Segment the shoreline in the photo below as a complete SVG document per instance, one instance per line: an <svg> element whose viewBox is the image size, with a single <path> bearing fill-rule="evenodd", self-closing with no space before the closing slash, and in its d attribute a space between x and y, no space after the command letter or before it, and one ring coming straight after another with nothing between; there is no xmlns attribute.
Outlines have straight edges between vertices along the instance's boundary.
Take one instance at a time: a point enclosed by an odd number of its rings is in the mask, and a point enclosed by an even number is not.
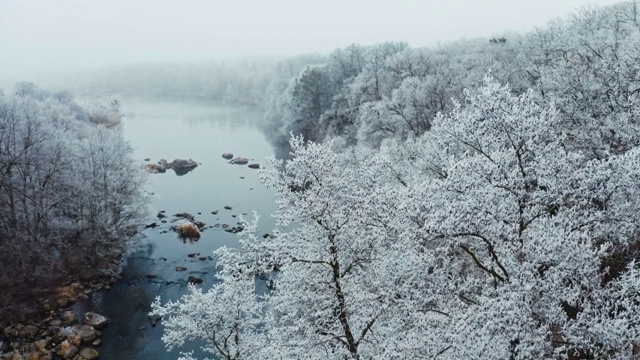
<svg viewBox="0 0 640 360"><path fill-rule="evenodd" d="M102 344L102 330L110 323L110 319L90 311L90 302L93 295L99 292L108 291L122 279L121 275L123 262L128 255L127 246L122 248L100 260L91 270L89 275L85 272L76 274L65 281L64 285L54 288L50 295L44 298L38 299L39 309L30 316L20 321L7 321L0 319L0 360L46 360L55 359L88 360L98 359L100 355L99 348ZM128 235L128 242L142 233L142 224L129 227L131 231Z"/></svg>

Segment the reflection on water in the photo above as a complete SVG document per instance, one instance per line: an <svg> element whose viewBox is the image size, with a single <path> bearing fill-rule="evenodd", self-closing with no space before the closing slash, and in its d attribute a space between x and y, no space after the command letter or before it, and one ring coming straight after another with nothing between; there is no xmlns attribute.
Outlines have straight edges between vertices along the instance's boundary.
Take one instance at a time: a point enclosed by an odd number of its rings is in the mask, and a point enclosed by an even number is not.
<svg viewBox="0 0 640 360"><path fill-rule="evenodd" d="M265 166L264 158L272 155L271 147L258 127L262 114L245 108L189 100L175 101L140 100L130 101L124 100L124 105L127 112L123 126L125 137L131 142L140 161L149 157L153 163L160 159L191 158L201 164L186 176L174 176L170 173L150 175L149 191L155 194L149 218L144 223L157 222L159 226L145 230L146 239L138 244L136 250L129 256L123 270L123 279L110 290L93 296L90 304L94 311L111 318L112 322L104 331L100 359L177 359L178 351L167 352L161 340L163 323L153 328L147 316L152 301L159 295L164 301L177 299L187 291L187 282L190 276L202 279L200 286L206 289L213 285L216 268L212 252L220 246L237 246L237 236L223 229L236 226L243 214L251 214L254 210L261 215L259 231L265 233L273 230L274 222L270 215L275 209L272 194L257 180L257 171L244 166L232 165L220 156L226 152L251 159ZM197 240L181 239L171 228L171 222L162 223L156 216L161 211L171 214L188 212L204 223L201 237ZM201 344L196 343L182 349L203 357L200 348Z"/></svg>
<svg viewBox="0 0 640 360"><path fill-rule="evenodd" d="M182 176L190 172L196 168L182 169L178 169L172 168L172 169L175 173L178 176Z"/></svg>

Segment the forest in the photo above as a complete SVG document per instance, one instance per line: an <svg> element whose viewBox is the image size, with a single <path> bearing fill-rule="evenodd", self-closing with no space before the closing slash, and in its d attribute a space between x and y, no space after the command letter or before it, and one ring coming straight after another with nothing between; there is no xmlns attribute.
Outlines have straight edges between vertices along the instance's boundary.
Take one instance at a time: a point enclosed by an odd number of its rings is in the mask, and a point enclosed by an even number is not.
<svg viewBox="0 0 640 360"><path fill-rule="evenodd" d="M140 224L147 210L146 179L119 127L121 102L111 94L196 97L260 107L265 111L263 126L274 146L286 148L287 156L275 157L259 174L261 181L276 194L276 229L267 237L257 231L263 213L244 220L238 248L224 246L215 252L218 270L214 287L207 289L191 284L187 294L176 300L157 297L149 315L162 319L164 343L170 351L194 340L204 340L209 354L220 359L629 359L640 358L640 11L636 0L605 7L587 7L527 33L506 33L416 49L402 42L347 46L326 54L307 54L287 59L197 64L156 63L120 66L89 74L70 87L74 92L108 97L82 102L67 93L42 90L29 83L19 83L12 92L0 93L0 246L4 251L0 265L0 289L11 289L0 294L0 318L31 312L38 298L82 272L99 269L123 253L130 224ZM267 279L269 291L256 292L257 279ZM197 355L182 351L180 360L193 360Z"/></svg>
<svg viewBox="0 0 640 360"><path fill-rule="evenodd" d="M143 191L145 176L130 156L131 148L124 140L118 128L111 128L120 121L119 100L109 98L82 103L76 102L70 94L65 92L53 93L43 90L30 83L18 83L11 93L0 93L0 246L2 253L0 270L0 320L21 320L40 311L44 300L52 297L55 288L80 279L84 280L110 276L108 263L118 260L124 250L127 227L140 219L146 210L146 197Z"/></svg>
<svg viewBox="0 0 640 360"><path fill-rule="evenodd" d="M639 106L640 78L640 25L636 1L603 8L585 8L526 34L505 34L499 38L463 40L430 48L411 48L405 43L384 43L373 46L353 45L324 56L301 56L273 66L264 99L267 126L280 143L290 141L290 159L272 161L272 170L261 172L262 181L277 193L277 232L266 238L256 235L257 214L241 234L241 249L223 248L217 251L220 283L205 291L192 285L189 294L176 301L155 300L153 314L163 317L167 347L178 347L195 338L207 340L211 354L226 359L409 359L558 359L628 359L640 356L640 218ZM267 276L273 288L265 294L255 293L255 276Z"/></svg>

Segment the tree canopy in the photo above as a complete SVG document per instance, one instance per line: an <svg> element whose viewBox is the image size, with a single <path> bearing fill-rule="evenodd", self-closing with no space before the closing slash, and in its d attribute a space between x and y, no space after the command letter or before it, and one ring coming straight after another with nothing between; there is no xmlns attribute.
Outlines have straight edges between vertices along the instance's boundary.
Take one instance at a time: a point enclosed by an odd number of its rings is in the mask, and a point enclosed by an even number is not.
<svg viewBox="0 0 640 360"><path fill-rule="evenodd" d="M629 359L640 355L640 167L638 141L640 74L637 41L640 31L635 0L606 8L582 9L571 17L524 35L507 35L487 41L466 40L431 49L412 49L400 42L337 50L321 62L304 67L288 82L280 81L266 117L283 134L291 134L289 160L272 160L273 170L261 172L262 181L277 193L277 229L272 237L257 237L255 218L240 235L240 249L220 248L218 283L207 291L191 285L187 296L164 305L159 298L153 305L153 314L164 316L166 345L174 348L195 337L209 340L211 353L226 359L497 359ZM256 277L266 277L271 290L262 295L255 291Z"/></svg>

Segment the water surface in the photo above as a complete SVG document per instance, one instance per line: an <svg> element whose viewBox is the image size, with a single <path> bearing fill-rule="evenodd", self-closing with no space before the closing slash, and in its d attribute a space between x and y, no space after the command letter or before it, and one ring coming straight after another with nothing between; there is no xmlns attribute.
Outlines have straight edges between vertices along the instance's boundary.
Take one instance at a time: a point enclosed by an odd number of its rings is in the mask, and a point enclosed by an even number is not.
<svg viewBox="0 0 640 360"><path fill-rule="evenodd" d="M160 226L143 231L146 236L139 249L129 257L123 270L123 280L106 292L93 295L91 306L94 310L112 319L112 323L104 331L101 359L177 359L178 351L167 352L161 340L162 326L152 327L147 316L151 303L157 295L164 300L175 299L186 292L188 275L197 276L203 279L202 288L212 286L216 260L198 260L203 256L207 257L221 245L237 246L237 236L217 228L206 229L198 241L183 241L169 229L174 213L188 212L209 226L220 224L236 225L243 213L249 214L244 218L251 218L254 210L261 215L259 233L268 233L275 226L271 215L275 209L273 194L258 181L256 169L230 164L220 156L227 151L264 165L264 158L273 155L272 147L258 127L263 114L255 109L213 103L202 100L146 99L124 99L125 117L122 125L125 136L135 148L135 155L143 165L148 157L152 163L164 158L170 162L176 158L192 159L201 164L189 173L178 177L171 169L163 174L150 175L149 192L153 193L150 216L145 222L156 223ZM199 348L202 344L194 343L182 349L200 354ZM156 216L163 209L167 215L167 223L161 223ZM187 267L187 271L175 272L176 265ZM228 204L233 210L224 210ZM200 254L193 257L187 256L194 253Z"/></svg>

